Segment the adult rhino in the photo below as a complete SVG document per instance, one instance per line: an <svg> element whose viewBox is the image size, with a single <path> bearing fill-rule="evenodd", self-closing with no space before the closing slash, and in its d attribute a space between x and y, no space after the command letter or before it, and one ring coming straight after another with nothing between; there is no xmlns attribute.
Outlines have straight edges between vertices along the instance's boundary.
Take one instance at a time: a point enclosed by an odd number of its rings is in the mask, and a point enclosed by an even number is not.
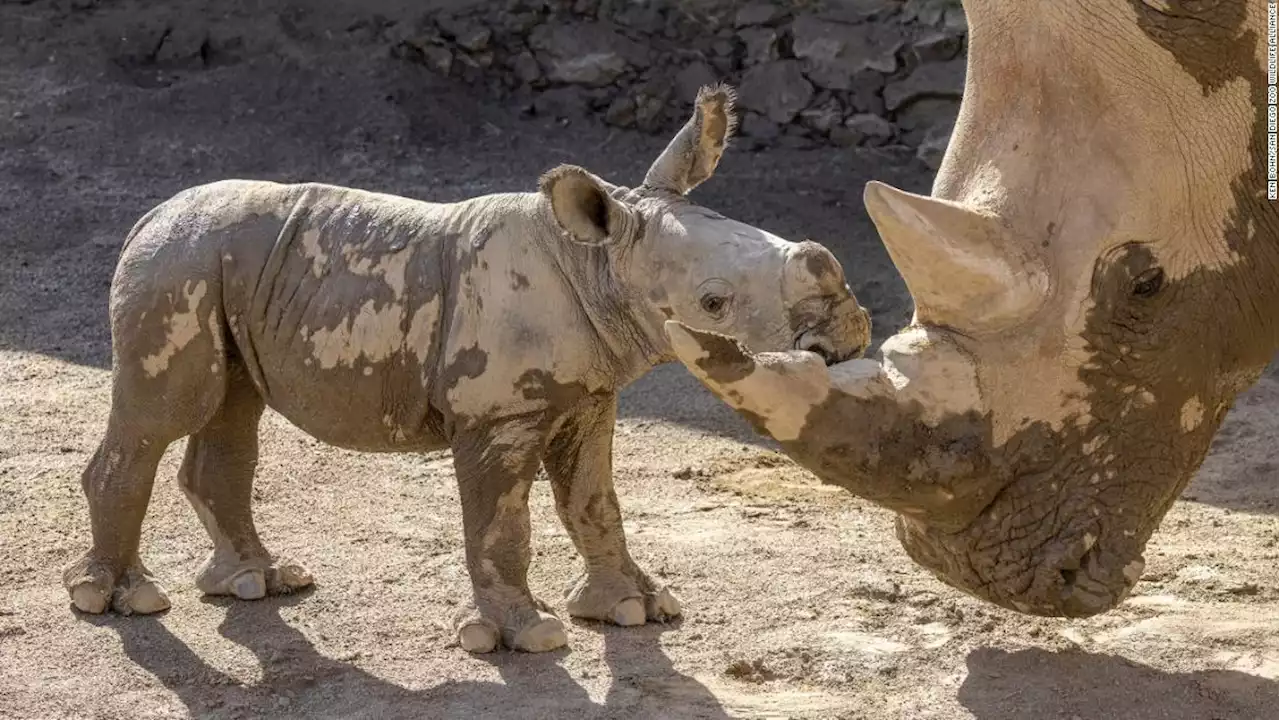
<svg viewBox="0 0 1280 720"><path fill-rule="evenodd" d="M562 622L529 592L529 488L541 463L548 471L559 515L587 567L567 601L570 614L629 626L680 613L680 604L630 559L610 474L617 391L658 363L674 359L662 328L668 317L718 327L763 348L808 348L837 361L860 355L869 340L869 318L849 291L838 261L816 242L794 244L691 203L684 195L713 174L732 129L732 93L721 86L700 91L693 114L635 189L614 186L578 167L562 166L544 175L539 192L490 195L454 204L439 204L327 185L226 181L185 190L145 215L127 238L112 284L113 397L106 435L82 477L94 535L92 548L63 573L73 604L83 612L152 613L169 607L167 594L139 558L139 536L158 462L172 441L190 435L179 481L215 545L195 582L201 592L253 599L311 584L309 572L266 551L254 527L250 502L260 416L267 405L319 440L360 451L413 452L451 447L460 486L466 553L475 599L458 626L460 644L469 651L554 649L567 642Z"/></svg>
<svg viewBox="0 0 1280 720"><path fill-rule="evenodd" d="M1266 3L1097 0L1064 3L964 0L970 28L967 80L955 132L928 198L869 182L864 203L916 303L912 324L884 343L878 360L857 360L829 368L807 353L753 354L722 337L667 323L678 357L708 386L816 475L896 512L896 534L910 556L945 582L1000 605L1030 614L1084 617L1119 604L1142 575L1146 542L1202 460L1234 397L1254 382L1277 351L1277 203L1266 195Z"/></svg>

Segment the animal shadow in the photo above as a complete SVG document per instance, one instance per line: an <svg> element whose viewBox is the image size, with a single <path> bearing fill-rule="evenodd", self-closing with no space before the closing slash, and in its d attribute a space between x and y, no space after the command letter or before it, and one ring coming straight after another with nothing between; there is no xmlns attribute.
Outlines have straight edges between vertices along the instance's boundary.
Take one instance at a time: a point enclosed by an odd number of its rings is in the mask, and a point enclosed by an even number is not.
<svg viewBox="0 0 1280 720"><path fill-rule="evenodd" d="M958 694L959 702L979 720L1023 720L1027 718L1098 720L1199 720L1277 717L1278 683L1274 680L1235 671L1209 670L1184 673L1163 671L1119 656L1075 650L1056 652L1035 648L1011 652L985 647L973 650L967 657L968 675Z"/></svg>
<svg viewBox="0 0 1280 720"><path fill-rule="evenodd" d="M214 667L168 629L161 616L122 618L114 616L92 617L90 621L112 628L120 636L125 654L175 694L194 718L213 720L268 717L345 720L407 718L621 718L625 717L728 718L717 700L703 684L676 671L657 643L664 626L652 625L627 630L598 625L605 639L604 658L612 680L603 703L596 703L560 663L570 650L535 655L505 652L482 657L500 673L503 682L422 679L420 688L408 688L383 679L347 661L321 654L303 632L281 616L280 609L300 601L309 592L252 602L209 601L227 609L217 631L227 639L249 650L260 667L261 681L248 685ZM459 648L446 650L464 656Z"/></svg>

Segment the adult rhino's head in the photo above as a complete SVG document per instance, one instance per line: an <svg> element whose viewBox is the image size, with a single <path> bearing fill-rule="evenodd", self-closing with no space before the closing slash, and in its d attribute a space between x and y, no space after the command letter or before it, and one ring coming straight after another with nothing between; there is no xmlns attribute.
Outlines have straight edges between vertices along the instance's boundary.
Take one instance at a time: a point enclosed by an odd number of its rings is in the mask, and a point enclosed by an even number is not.
<svg viewBox="0 0 1280 720"><path fill-rule="evenodd" d="M1146 541L1201 462L1234 397L1257 378L1277 349L1277 205L1266 197L1265 6L1256 2L1183 3L1106 0L1045 4L1006 0L965 0L970 29L967 83L957 125L930 198L870 182L864 193L865 205L916 302L912 325L883 344L880 361L857 360L827 368L802 352L750 355L722 338L667 323L678 356L715 391L817 475L898 512L897 534L910 556L952 585L1007 607L1032 614L1088 616L1116 606L1142 575ZM731 382L719 370L735 368Z"/></svg>
<svg viewBox="0 0 1280 720"><path fill-rule="evenodd" d="M685 195L713 174L734 126L732 89L719 86L700 90L692 116L649 169L641 186L632 189L613 185L577 166L561 166L542 176L541 189L555 223L573 242L604 247L610 272L600 272L597 282L621 281L617 292L629 301L621 312L636 320L638 332L649 336L656 360L674 359L661 324L670 318L731 335L759 350L799 349L819 353L829 364L861 356L870 341L870 319L848 288L841 265L827 249L813 241L790 242L758 228L725 217L690 201Z"/></svg>

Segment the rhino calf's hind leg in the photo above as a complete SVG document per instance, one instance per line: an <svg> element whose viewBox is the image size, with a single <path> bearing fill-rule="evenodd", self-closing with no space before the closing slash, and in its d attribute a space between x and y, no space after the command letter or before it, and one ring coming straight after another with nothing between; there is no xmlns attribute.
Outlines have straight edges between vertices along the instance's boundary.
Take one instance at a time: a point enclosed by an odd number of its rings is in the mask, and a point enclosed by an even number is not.
<svg viewBox="0 0 1280 720"><path fill-rule="evenodd" d="M93 549L64 569L63 580L75 607L82 612L98 614L110 608L121 614L149 614L167 609L170 605L168 594L143 565L138 553L142 521L149 501L157 465L168 443L137 436L113 417L103 440L82 476L82 486L89 504L93 539Z"/></svg>
<svg viewBox="0 0 1280 720"><path fill-rule="evenodd" d="M88 502L93 544L87 553L64 570L63 581L74 605L83 612L100 613L109 608L123 614L160 612L170 606L164 588L148 573L139 556L139 540L158 464L169 443L202 428L221 403L224 391L222 350L216 316L207 307L212 304L205 283L199 283L199 292L183 292L195 283L170 287L154 276L142 275L137 282L117 279L121 297L111 305L114 354L111 412L102 442L82 475L82 487ZM170 342L170 326L182 326L184 343Z"/></svg>
<svg viewBox="0 0 1280 720"><path fill-rule="evenodd" d="M660 620L679 615L681 611L679 600L666 589L658 587L632 559L627 550L619 505L612 481L612 444L617 402L614 395L589 396L563 423L548 444L544 461L555 495L557 513L585 563L586 571L569 594L567 608L572 616L611 622L622 626L641 625L648 619Z"/></svg>
<svg viewBox="0 0 1280 720"><path fill-rule="evenodd" d="M244 600L260 599L268 594L285 593L311 585L311 575L301 566L273 558L262 545L253 521L251 505L252 484L258 458L258 426L265 405L242 364L233 360L227 366L227 389L222 405L205 426L190 437L179 475L180 484L213 542L214 549L197 575L196 586L208 595L232 595Z"/></svg>
<svg viewBox="0 0 1280 720"><path fill-rule="evenodd" d="M529 652L549 651L563 646L568 642L563 624L543 603L532 596L527 586L527 572L530 560L530 517L527 497L537 470L544 433L539 429L541 417L506 420L456 432L452 445L463 513L466 558L473 589L473 604L457 622L458 643L469 652L491 652L500 645Z"/></svg>

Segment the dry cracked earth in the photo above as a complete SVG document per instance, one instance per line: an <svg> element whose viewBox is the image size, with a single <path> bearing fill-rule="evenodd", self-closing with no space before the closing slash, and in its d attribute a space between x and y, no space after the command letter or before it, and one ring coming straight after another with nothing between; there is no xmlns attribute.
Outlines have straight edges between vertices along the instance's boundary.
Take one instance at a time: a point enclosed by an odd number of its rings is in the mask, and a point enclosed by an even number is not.
<svg viewBox="0 0 1280 720"><path fill-rule="evenodd" d="M890 514L827 487L776 453L677 367L661 367L626 391L617 436L616 478L633 553L685 600L684 620L629 629L572 622L569 649L545 655L469 656L454 645L449 620L467 591L457 493L448 455L366 455L325 447L269 413L255 495L259 525L270 547L309 563L318 585L306 594L248 604L201 598L193 573L209 549L206 535L173 482L183 443L173 446L161 467L142 541L147 562L171 589L174 609L157 617L86 617L73 613L58 579L61 566L85 548L89 530L78 478L104 427L109 389L108 284L121 239L136 216L183 187L226 177L329 181L440 201L534 187L538 173L560 162L576 162L619 182L637 182L666 139L616 131L586 121L566 126L520 117L516 105L484 97L357 41L317 46L291 35L262 55L196 69L121 66L103 49L127 3L109 11L88 2L0 2L0 718L733 718L1226 719L1277 717L1277 381L1274 367L1236 404L1203 468L1149 545L1147 572L1133 597L1109 614L1082 621L1022 617L981 603L939 583L909 561L892 536ZM909 302L859 203L862 184L871 177L924 191L929 172L896 154L823 150L731 151L717 176L695 193L703 204L792 238L812 237L835 249L883 337L906 318ZM535 486L533 589L560 609L579 562L541 483ZM274 33L272 21L249 18L246 26Z"/></svg>

